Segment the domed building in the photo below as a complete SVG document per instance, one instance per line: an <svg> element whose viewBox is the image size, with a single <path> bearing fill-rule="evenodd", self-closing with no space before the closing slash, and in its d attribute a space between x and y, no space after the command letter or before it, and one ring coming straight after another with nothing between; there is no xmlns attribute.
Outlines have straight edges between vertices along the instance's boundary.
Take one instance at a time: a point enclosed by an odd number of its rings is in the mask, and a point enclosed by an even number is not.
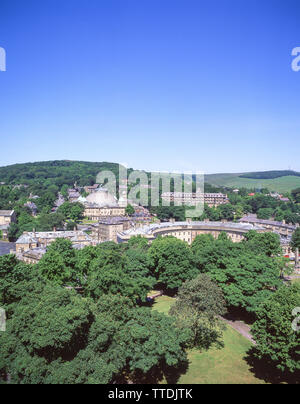
<svg viewBox="0 0 300 404"><path fill-rule="evenodd" d="M125 207L120 207L117 200L113 195L109 193L107 189L101 187L100 189L86 197L84 202L85 210L84 215L91 220L100 220L105 217L125 216Z"/></svg>
<svg viewBox="0 0 300 404"><path fill-rule="evenodd" d="M116 198L108 192L108 190L104 188L100 188L100 189L95 192L94 192L86 197L86 201L87 203L92 205L96 205L99 207L110 207L115 208L119 206L118 203L117 198Z"/></svg>

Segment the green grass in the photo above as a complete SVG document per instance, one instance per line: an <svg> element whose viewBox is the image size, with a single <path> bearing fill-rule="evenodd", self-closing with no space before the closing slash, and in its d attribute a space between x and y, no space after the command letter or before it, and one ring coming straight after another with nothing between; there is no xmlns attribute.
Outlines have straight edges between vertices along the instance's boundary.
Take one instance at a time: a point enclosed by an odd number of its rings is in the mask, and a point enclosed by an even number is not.
<svg viewBox="0 0 300 404"><path fill-rule="evenodd" d="M257 180L255 179L241 178L238 176L242 174L213 174L209 175L205 175L205 182L216 186L235 187L239 188L244 187L250 189L254 189L267 188L271 191L276 191L282 193L289 192L294 189L300 187L300 177L294 176L286 176L273 179L261 179Z"/></svg>
<svg viewBox="0 0 300 404"><path fill-rule="evenodd" d="M180 377L178 383L187 384L263 384L263 381L255 377L245 359L246 353L251 346L250 342L229 326L228 326L224 332L224 348L211 348L206 351L192 350L188 351L189 367L186 373ZM174 300L168 296L163 296L156 299L152 309L167 314Z"/></svg>

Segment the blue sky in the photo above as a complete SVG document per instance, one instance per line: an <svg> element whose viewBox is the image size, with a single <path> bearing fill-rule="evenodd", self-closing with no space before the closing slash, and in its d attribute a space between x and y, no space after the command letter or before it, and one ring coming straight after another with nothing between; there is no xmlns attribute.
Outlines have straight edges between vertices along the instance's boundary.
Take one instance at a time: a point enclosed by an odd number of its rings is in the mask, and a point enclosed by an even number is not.
<svg viewBox="0 0 300 404"><path fill-rule="evenodd" d="M0 164L58 159L119 162L126 163L131 167L152 170L194 170L210 173L293 168L300 171L300 74L291 69L292 49L300 45L300 0L214 0L39 0L0 0L0 46L7 51L7 72L0 72L0 131L1 141Z"/></svg>

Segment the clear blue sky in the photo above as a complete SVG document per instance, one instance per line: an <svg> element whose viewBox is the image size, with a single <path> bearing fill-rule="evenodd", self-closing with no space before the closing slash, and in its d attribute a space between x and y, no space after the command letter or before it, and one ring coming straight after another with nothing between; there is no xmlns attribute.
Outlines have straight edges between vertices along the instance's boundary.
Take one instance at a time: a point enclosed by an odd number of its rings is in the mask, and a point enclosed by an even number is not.
<svg viewBox="0 0 300 404"><path fill-rule="evenodd" d="M300 74L291 70L292 49L300 45L300 0L226 0L220 1L182 0L0 0L0 46L7 51L7 72L0 72L0 130L1 142L0 165L24 162L57 159L121 162L131 167L152 170L197 170L211 173L293 168L300 171Z"/></svg>

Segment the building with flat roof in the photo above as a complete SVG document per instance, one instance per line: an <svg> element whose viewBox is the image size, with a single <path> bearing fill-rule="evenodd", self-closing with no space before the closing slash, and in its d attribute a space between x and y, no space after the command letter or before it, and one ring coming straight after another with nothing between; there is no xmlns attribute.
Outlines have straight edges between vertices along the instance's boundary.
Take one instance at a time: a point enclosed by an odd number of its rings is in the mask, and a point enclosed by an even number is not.
<svg viewBox="0 0 300 404"><path fill-rule="evenodd" d="M124 231L128 230L132 226L130 218L122 216L118 216L112 217L103 218L96 224L92 226L92 230L91 237L98 242L111 241L117 242L117 234Z"/></svg>
<svg viewBox="0 0 300 404"><path fill-rule="evenodd" d="M175 192L163 192L162 195L162 199L167 202L177 205L195 206L201 204L206 204L210 207L216 207L223 204L227 204L229 201L227 195L220 193L197 193Z"/></svg>

